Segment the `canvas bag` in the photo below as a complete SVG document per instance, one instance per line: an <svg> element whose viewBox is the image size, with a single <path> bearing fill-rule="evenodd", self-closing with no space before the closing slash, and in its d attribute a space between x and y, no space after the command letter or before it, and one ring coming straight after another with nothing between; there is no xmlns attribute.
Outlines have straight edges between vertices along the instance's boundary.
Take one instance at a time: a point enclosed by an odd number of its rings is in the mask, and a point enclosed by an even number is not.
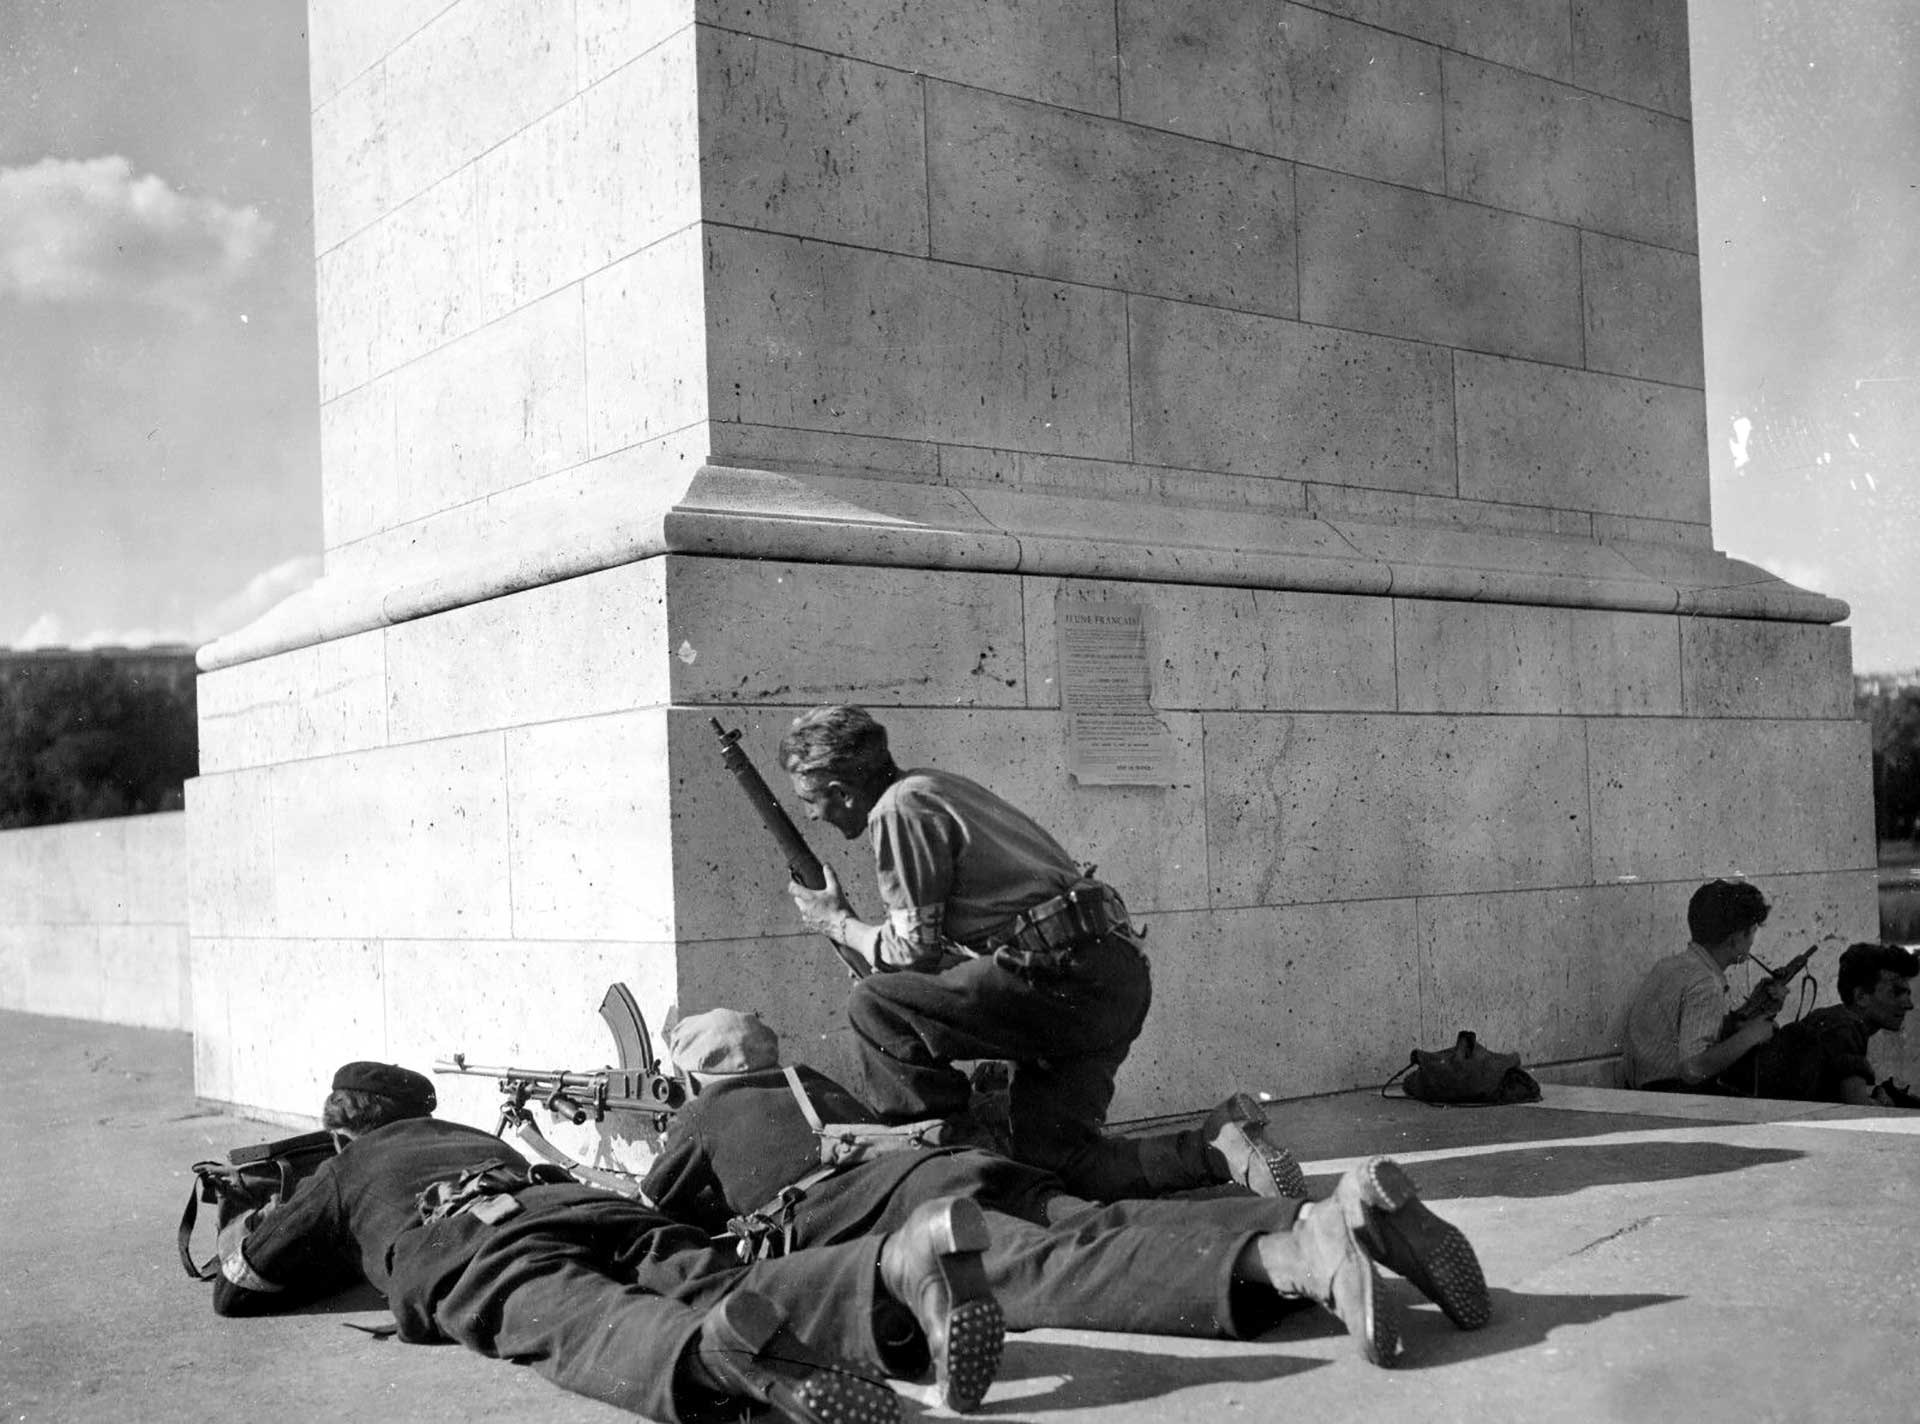
<svg viewBox="0 0 1920 1424"><path fill-rule="evenodd" d="M195 1178L176 1236L182 1267L192 1279L208 1280L219 1274L219 1259L217 1255L196 1266L191 1245L200 1203L214 1205L216 1233L240 1216L285 1200L297 1185L338 1152L332 1133L316 1131L232 1150L224 1161L206 1160L192 1165Z"/></svg>
<svg viewBox="0 0 1920 1424"><path fill-rule="evenodd" d="M1404 1075L1404 1095L1435 1105L1460 1104L1495 1105L1538 1101L1541 1097L1540 1085L1520 1064L1519 1054L1494 1051L1479 1045L1475 1032L1462 1030L1451 1048L1439 1051L1411 1050L1409 1063L1382 1087L1382 1093Z"/></svg>

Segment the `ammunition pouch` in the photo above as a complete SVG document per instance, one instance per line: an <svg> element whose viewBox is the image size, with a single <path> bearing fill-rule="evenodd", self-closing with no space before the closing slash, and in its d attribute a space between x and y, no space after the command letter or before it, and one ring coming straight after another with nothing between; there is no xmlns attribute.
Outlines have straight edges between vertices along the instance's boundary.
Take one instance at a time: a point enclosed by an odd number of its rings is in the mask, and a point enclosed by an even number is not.
<svg viewBox="0 0 1920 1424"><path fill-rule="evenodd" d="M502 1159L481 1164L456 1178L431 1183L416 1199L420 1221L427 1225L464 1213L490 1225L506 1219L522 1209L516 1195L530 1186L574 1182L572 1176L563 1169L548 1163L525 1164Z"/></svg>
<svg viewBox="0 0 1920 1424"><path fill-rule="evenodd" d="M990 937L978 949L982 957L990 957L1003 968L1030 980L1056 977L1066 970L1078 950L1112 933L1132 933L1126 907L1117 892L1105 884L1090 881L1028 909Z"/></svg>

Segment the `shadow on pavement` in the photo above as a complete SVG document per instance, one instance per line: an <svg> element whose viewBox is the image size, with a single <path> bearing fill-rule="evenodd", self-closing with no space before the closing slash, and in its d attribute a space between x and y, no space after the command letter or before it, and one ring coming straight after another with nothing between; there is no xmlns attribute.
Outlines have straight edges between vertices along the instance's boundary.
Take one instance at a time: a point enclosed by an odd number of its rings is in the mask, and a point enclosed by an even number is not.
<svg viewBox="0 0 1920 1424"><path fill-rule="evenodd" d="M1730 1173L1797 1159L1806 1154L1794 1149L1739 1146L1715 1141L1654 1141L1595 1143L1555 1143L1484 1151L1452 1158L1435 1158L1406 1164L1424 1198L1437 1202L1451 1198L1537 1198L1568 1194L1591 1187L1665 1181ZM1331 1188L1336 1177L1322 1173L1309 1181L1316 1196Z"/></svg>
<svg viewBox="0 0 1920 1424"><path fill-rule="evenodd" d="M1539 1346L1559 1328L1591 1324L1614 1315L1680 1300L1684 1297L1661 1293L1613 1295L1595 1294L1539 1294L1496 1288L1491 1291L1492 1321L1480 1331L1457 1331L1436 1308L1424 1306L1402 1310L1402 1334L1406 1349L1398 1368L1403 1371L1439 1367Z"/></svg>
<svg viewBox="0 0 1920 1424"><path fill-rule="evenodd" d="M1024 1413L1090 1409L1139 1403L1193 1387L1239 1383L1253 1385L1284 1379L1328 1364L1325 1360L1281 1353L1238 1352L1195 1357L1009 1338L992 1396L977 1411L977 1415L1011 1423Z"/></svg>

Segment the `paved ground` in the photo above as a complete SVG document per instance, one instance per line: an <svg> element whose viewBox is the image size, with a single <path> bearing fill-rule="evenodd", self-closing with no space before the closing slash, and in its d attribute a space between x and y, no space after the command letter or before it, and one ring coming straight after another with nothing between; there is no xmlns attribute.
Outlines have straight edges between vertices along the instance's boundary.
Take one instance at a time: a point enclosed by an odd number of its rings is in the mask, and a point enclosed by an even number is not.
<svg viewBox="0 0 1920 1424"><path fill-rule="evenodd" d="M1321 1184L1353 1156L1389 1151L1411 1164L1428 1197L1476 1240L1494 1288L1495 1323L1465 1336L1409 1296L1406 1368L1382 1373L1354 1360L1336 1326L1305 1320L1251 1345L1046 1331L1014 1338L981 1416L1005 1424L1408 1421L1911 1421L1920 1418L1920 1117L1552 1088L1540 1107L1440 1110L1360 1093L1284 1106L1284 1128ZM220 1322L178 1266L172 1240L194 1161L275 1131L194 1105L187 1036L0 1013L0 1131L11 1148L0 1185L0 1420L101 1424L277 1418L381 1424L385 1421L612 1421L630 1416L558 1392L529 1372L457 1350L382 1343L342 1325L384 1318L379 1300L366 1291L329 1309L289 1318Z"/></svg>

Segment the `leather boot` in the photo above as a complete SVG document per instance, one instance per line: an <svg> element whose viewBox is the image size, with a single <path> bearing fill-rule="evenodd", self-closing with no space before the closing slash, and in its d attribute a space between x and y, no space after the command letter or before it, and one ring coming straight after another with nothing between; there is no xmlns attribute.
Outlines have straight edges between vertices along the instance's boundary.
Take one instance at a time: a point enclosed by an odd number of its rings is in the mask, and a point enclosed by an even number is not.
<svg viewBox="0 0 1920 1424"><path fill-rule="evenodd" d="M1211 1110L1201 1129L1208 1166L1216 1181L1233 1182L1261 1196L1305 1199L1309 1196L1303 1173L1290 1150L1269 1141L1264 1133L1269 1119L1259 1103L1247 1093L1236 1093Z"/></svg>
<svg viewBox="0 0 1920 1424"><path fill-rule="evenodd" d="M1415 1187L1403 1169L1389 1158L1375 1158L1343 1175L1334 1195L1349 1229L1376 1262L1406 1278L1441 1308L1455 1326L1463 1330L1479 1329L1489 1321L1491 1301L1475 1251L1460 1230L1438 1217L1419 1200Z"/></svg>
<svg viewBox="0 0 1920 1424"><path fill-rule="evenodd" d="M1248 1094L1236 1093L1214 1108L1199 1128L1138 1139L1138 1156L1147 1196L1230 1183L1245 1187L1256 1195L1308 1199L1306 1181L1291 1151L1269 1141L1264 1133L1268 1120L1259 1103Z"/></svg>
<svg viewBox="0 0 1920 1424"><path fill-rule="evenodd" d="M1338 1204L1327 1201L1306 1205L1288 1232L1262 1235L1253 1241L1269 1285L1280 1295L1313 1300L1333 1312L1343 1322L1365 1361L1386 1368L1394 1362L1401 1348L1396 1309L1380 1289L1371 1261L1354 1237Z"/></svg>
<svg viewBox="0 0 1920 1424"><path fill-rule="evenodd" d="M992 1382L1000 1361L1004 1335L1004 1316L990 1289L981 1255L991 1243L984 1214L971 1198L947 1197L922 1204L882 1244L879 1259L879 1279L885 1291L911 1311L926 1337L933 1368L936 1403L961 1414L977 1408Z"/></svg>
<svg viewBox="0 0 1920 1424"><path fill-rule="evenodd" d="M771 1300L753 1291L734 1291L707 1313L687 1359L693 1382L716 1393L764 1405L789 1424L901 1424L899 1399L886 1384L868 1378L854 1367L806 1345L787 1328L784 1315Z"/></svg>

